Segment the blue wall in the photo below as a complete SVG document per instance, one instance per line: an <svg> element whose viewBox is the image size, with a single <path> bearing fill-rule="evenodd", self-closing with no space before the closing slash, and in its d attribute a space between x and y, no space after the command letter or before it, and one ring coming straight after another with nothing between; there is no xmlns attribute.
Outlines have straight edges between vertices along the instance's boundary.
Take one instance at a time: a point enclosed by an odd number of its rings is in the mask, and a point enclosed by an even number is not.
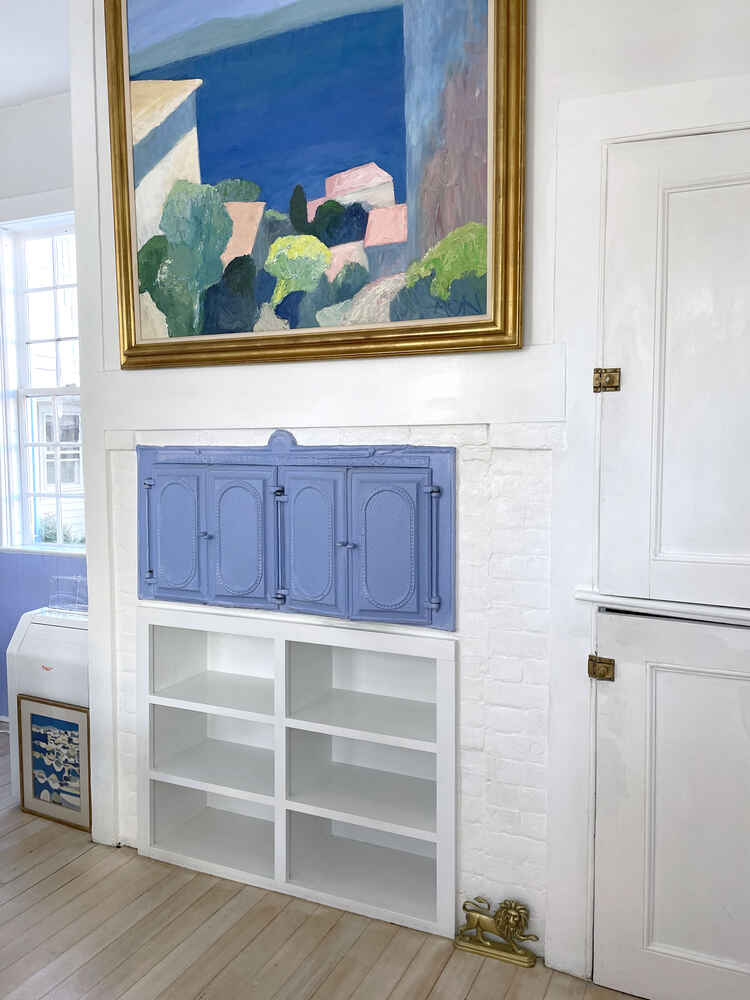
<svg viewBox="0 0 750 1000"><path fill-rule="evenodd" d="M86 576L86 562L84 556L69 556L11 551L0 551L0 716L8 715L6 650L19 619L24 612L48 605L50 597L50 578L54 576Z"/></svg>

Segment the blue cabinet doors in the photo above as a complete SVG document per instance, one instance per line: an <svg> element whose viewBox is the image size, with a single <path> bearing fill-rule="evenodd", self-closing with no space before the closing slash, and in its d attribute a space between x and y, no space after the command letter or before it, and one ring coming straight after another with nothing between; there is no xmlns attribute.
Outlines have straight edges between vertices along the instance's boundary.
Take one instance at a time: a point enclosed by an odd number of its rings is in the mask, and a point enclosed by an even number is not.
<svg viewBox="0 0 750 1000"><path fill-rule="evenodd" d="M139 447L139 593L141 597L322 615L358 620L454 628L455 526L455 449L405 446L300 447L288 431L275 431L264 448Z"/></svg>
<svg viewBox="0 0 750 1000"><path fill-rule="evenodd" d="M431 623L430 584L432 565L431 542L431 472L427 469L355 469L350 471L349 539L351 564L350 579L350 615L351 619L426 624Z"/></svg>
<svg viewBox="0 0 750 1000"><path fill-rule="evenodd" d="M168 599L206 600L207 586L205 540L202 536L204 515L204 476L202 471L191 467L173 466L162 471L157 471L144 482L146 496L147 552L146 583L150 585L150 596Z"/></svg>
<svg viewBox="0 0 750 1000"><path fill-rule="evenodd" d="M284 490L281 517L281 538L282 594L285 598L284 606L287 610L347 617L347 531L346 508L346 470L333 468L280 468L279 484Z"/></svg>
<svg viewBox="0 0 750 1000"><path fill-rule="evenodd" d="M276 606L276 564L274 490L276 483L276 468L258 466L243 469L211 470L206 471L208 508L207 513L206 549L208 558L209 600L240 606L272 608Z"/></svg>

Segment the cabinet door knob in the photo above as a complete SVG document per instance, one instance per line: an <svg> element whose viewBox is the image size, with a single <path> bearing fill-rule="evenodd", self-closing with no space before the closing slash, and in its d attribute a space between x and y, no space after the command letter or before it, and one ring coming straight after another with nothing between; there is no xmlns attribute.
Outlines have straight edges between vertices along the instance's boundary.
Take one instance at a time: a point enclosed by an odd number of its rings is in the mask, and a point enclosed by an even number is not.
<svg viewBox="0 0 750 1000"><path fill-rule="evenodd" d="M214 537L211 533L204 531L199 532L199 537L203 539L209 540L213 538Z"/></svg>
<svg viewBox="0 0 750 1000"><path fill-rule="evenodd" d="M339 547L347 549L352 549L356 548L356 544L354 543L344 541L340 541L335 544Z"/></svg>

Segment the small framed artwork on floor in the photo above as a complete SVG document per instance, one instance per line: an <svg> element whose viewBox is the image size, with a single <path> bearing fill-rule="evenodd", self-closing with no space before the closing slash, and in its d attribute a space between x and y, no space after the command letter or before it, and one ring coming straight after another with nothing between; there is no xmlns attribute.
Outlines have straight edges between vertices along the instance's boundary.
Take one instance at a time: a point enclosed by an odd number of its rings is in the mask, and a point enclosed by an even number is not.
<svg viewBox="0 0 750 1000"><path fill-rule="evenodd" d="M85 831L91 831L89 733L89 713L87 708L18 694L19 753L21 788L21 807L23 811Z"/></svg>

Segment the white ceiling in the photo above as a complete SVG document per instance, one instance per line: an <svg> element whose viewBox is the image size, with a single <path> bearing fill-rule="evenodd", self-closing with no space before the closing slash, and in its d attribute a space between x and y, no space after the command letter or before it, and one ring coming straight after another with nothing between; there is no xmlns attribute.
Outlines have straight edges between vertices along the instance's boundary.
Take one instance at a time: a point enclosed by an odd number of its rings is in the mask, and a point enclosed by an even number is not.
<svg viewBox="0 0 750 1000"><path fill-rule="evenodd" d="M0 0L0 107L14 106L36 99L69 90L68 0Z"/></svg>

